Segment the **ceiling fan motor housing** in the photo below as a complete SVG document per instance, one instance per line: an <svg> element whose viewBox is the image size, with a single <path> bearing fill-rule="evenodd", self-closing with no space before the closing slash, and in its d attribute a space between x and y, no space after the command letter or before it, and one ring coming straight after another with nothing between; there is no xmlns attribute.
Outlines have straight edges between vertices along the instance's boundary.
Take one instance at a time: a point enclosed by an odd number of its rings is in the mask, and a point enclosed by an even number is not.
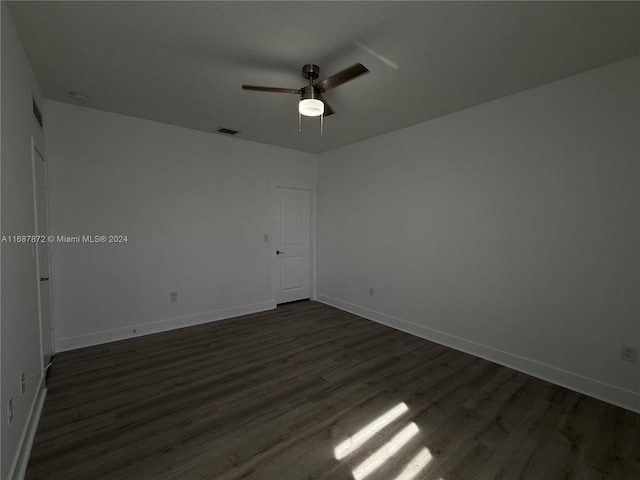
<svg viewBox="0 0 640 480"><path fill-rule="evenodd" d="M317 88L314 86L310 85L310 86L303 87L301 90L301 94L300 98L301 100L306 99L317 99L321 96L321 92L319 88Z"/></svg>

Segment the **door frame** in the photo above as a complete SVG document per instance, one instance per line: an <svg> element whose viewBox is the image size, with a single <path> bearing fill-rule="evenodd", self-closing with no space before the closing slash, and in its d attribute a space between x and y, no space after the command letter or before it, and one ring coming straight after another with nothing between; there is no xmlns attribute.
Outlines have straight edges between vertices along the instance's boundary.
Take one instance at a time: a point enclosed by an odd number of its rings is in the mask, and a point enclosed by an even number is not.
<svg viewBox="0 0 640 480"><path fill-rule="evenodd" d="M271 191L272 201L272 223L270 240L268 244L270 249L271 263L271 292L273 308L277 308L277 297L278 273L279 275L277 256L275 252L277 246L275 245L276 233L280 227L280 216L278 190L280 188L308 191L310 200L309 239L310 256L309 261L309 298L316 301L316 197L316 190L314 186L284 184L278 183L272 185Z"/></svg>
<svg viewBox="0 0 640 480"><path fill-rule="evenodd" d="M43 161L44 166L45 186L44 196L47 213L46 236L51 236L51 222L49 194L49 178L48 161L42 147L38 145L35 137L31 135L31 150L32 172L34 211L34 232L37 232L38 215L37 206L37 189L36 166L36 161ZM44 360L44 339L42 334L43 328L42 316L40 279L40 266L38 256L39 254L37 245L32 242L32 251L36 266L36 278L38 305L38 317L40 329L40 356L43 370L46 366ZM55 337L53 301L53 277L51 255L51 243L48 250L49 283L48 291L50 311L50 320L51 356L55 355Z"/></svg>

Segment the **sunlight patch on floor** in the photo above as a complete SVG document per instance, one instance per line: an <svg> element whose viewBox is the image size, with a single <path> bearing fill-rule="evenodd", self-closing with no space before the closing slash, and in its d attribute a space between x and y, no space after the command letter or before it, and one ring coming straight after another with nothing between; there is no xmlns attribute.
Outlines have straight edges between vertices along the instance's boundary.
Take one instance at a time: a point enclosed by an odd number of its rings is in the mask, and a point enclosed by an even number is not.
<svg viewBox="0 0 640 480"><path fill-rule="evenodd" d="M339 460L344 458L354 451L376 434L404 413L408 411L407 405L402 402L387 412L378 417L378 418L360 430L355 434L337 446L334 450L335 457Z"/></svg>
<svg viewBox="0 0 640 480"><path fill-rule="evenodd" d="M415 456L411 460L406 466L403 470L394 480L414 480L419 473L426 467L431 460L432 456L429 450L425 447Z"/></svg>
<svg viewBox="0 0 640 480"><path fill-rule="evenodd" d="M419 430L416 424L412 422L404 428L389 441L377 450L363 462L352 471L355 480L361 480L376 470L397 452L417 434Z"/></svg>
<svg viewBox="0 0 640 480"><path fill-rule="evenodd" d="M334 450L334 454L337 459L341 460L354 453L373 437L377 436L376 444L384 436L389 437L390 433L386 435L381 431L410 410L403 401L379 416L356 433L339 444ZM383 466L389 459L395 455L420 432L416 423L411 422L369 456L351 472L355 480L362 480ZM419 445L420 449L393 480L416 480L432 459L431 451L424 446Z"/></svg>

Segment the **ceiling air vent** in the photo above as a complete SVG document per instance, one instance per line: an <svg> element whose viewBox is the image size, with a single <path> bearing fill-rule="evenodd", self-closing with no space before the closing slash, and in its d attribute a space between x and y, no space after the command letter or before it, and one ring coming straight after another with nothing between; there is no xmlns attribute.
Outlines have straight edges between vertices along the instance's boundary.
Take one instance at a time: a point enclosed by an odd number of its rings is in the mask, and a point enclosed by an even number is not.
<svg viewBox="0 0 640 480"><path fill-rule="evenodd" d="M217 129L217 133L229 135L233 136L239 133L239 131L222 127L221 127Z"/></svg>

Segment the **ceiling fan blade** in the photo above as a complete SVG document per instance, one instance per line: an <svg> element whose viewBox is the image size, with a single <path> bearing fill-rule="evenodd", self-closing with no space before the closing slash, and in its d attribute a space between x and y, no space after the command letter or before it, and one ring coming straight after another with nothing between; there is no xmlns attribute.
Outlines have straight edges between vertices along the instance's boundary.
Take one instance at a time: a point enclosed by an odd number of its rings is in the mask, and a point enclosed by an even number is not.
<svg viewBox="0 0 640 480"><path fill-rule="evenodd" d="M324 114L323 114L325 117L331 115L335 113L335 112L331 107L323 96L320 96L319 98L324 104Z"/></svg>
<svg viewBox="0 0 640 480"><path fill-rule="evenodd" d="M334 88L361 75L370 72L364 65L357 63L314 84L314 86L324 91Z"/></svg>
<svg viewBox="0 0 640 480"><path fill-rule="evenodd" d="M242 85L242 90L248 90L268 92L283 93L295 94L299 95L302 93L300 89L281 88L275 87L251 86L253 85Z"/></svg>

